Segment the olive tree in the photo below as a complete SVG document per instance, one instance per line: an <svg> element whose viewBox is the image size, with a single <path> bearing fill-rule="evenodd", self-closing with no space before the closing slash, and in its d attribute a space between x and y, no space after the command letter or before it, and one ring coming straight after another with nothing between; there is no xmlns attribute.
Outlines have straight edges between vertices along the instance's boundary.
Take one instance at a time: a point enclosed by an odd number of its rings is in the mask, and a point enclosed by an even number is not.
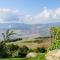
<svg viewBox="0 0 60 60"><path fill-rule="evenodd" d="M2 34L4 41L6 41L10 40L10 37L15 34L14 31L9 30L11 29L7 29L5 33L2 33Z"/></svg>

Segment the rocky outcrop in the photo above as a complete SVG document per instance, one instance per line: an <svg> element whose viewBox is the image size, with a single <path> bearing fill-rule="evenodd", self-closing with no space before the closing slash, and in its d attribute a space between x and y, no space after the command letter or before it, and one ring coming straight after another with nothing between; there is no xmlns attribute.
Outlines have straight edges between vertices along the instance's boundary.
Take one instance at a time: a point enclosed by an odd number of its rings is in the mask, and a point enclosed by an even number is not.
<svg viewBox="0 0 60 60"><path fill-rule="evenodd" d="M27 54L26 57L27 58L36 57L37 55L37 53L33 52L31 52Z"/></svg>
<svg viewBox="0 0 60 60"><path fill-rule="evenodd" d="M56 49L58 50L49 51L46 55L46 60L60 60L60 49Z"/></svg>

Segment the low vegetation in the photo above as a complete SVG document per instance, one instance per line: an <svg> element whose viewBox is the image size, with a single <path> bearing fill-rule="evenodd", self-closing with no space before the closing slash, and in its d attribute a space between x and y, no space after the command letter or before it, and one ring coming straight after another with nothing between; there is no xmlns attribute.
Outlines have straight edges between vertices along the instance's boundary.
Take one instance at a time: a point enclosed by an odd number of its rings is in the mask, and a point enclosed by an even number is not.
<svg viewBox="0 0 60 60"><path fill-rule="evenodd" d="M53 27L52 30L52 35L53 39L52 44L48 49L48 52L46 56L46 60L60 60L60 27Z"/></svg>
<svg viewBox="0 0 60 60"><path fill-rule="evenodd" d="M50 50L60 49L60 27L53 27L52 30L52 36L53 38L52 45L47 49Z"/></svg>

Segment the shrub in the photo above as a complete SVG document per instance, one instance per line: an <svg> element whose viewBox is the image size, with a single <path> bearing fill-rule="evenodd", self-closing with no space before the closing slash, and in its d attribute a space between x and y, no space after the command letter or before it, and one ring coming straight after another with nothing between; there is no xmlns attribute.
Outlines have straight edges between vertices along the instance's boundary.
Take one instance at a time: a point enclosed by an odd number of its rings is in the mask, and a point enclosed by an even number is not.
<svg viewBox="0 0 60 60"><path fill-rule="evenodd" d="M4 51L5 49L6 51L6 46L4 42L0 42L0 52Z"/></svg>
<svg viewBox="0 0 60 60"><path fill-rule="evenodd" d="M48 50L52 51L50 50L60 49L60 40L55 40L57 41L54 41L50 47L49 46Z"/></svg>
<svg viewBox="0 0 60 60"><path fill-rule="evenodd" d="M29 49L28 53L29 52L34 52L36 50L32 49Z"/></svg>
<svg viewBox="0 0 60 60"><path fill-rule="evenodd" d="M11 45L8 45L8 49L10 54L11 54L11 57L15 57L16 55L17 50L18 52L19 46L13 44L9 44Z"/></svg>
<svg viewBox="0 0 60 60"><path fill-rule="evenodd" d="M10 39L9 42L14 42L22 40L22 38L17 38L13 39Z"/></svg>
<svg viewBox="0 0 60 60"><path fill-rule="evenodd" d="M10 53L9 53L7 45L6 46L5 42L0 42L0 58L3 58L10 57Z"/></svg>
<svg viewBox="0 0 60 60"><path fill-rule="evenodd" d="M41 53L45 53L47 50L43 47L39 48L37 48L37 51Z"/></svg>
<svg viewBox="0 0 60 60"><path fill-rule="evenodd" d="M17 51L19 47L19 46L12 44L8 46L11 52L12 51Z"/></svg>
<svg viewBox="0 0 60 60"><path fill-rule="evenodd" d="M0 58L7 58L11 57L11 53L10 55L7 51L5 52L0 52Z"/></svg>
<svg viewBox="0 0 60 60"><path fill-rule="evenodd" d="M52 27L51 32L51 33L53 40L52 45L47 49L50 50L60 49L60 27Z"/></svg>
<svg viewBox="0 0 60 60"><path fill-rule="evenodd" d="M21 57L26 57L27 54L29 49L27 48L29 47L24 46L19 48L18 56Z"/></svg>

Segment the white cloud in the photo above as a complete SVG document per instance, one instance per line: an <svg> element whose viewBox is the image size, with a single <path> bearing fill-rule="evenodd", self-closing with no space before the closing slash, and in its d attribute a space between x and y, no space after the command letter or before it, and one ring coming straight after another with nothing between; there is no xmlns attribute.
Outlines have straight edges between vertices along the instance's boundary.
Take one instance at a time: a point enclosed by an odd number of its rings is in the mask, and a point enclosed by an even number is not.
<svg viewBox="0 0 60 60"><path fill-rule="evenodd" d="M19 11L14 9L12 9L0 8L0 23L20 23L33 24L43 23L56 22L60 22L60 8L53 9L49 9L45 8L43 10L37 14L33 16L31 15L21 15Z"/></svg>
<svg viewBox="0 0 60 60"><path fill-rule="evenodd" d="M19 11L15 9L14 9L2 8L0 8L0 12L7 12L5 13L9 12L16 13Z"/></svg>
<svg viewBox="0 0 60 60"><path fill-rule="evenodd" d="M0 8L0 23L14 23L18 22L19 19L18 14L18 10L12 9Z"/></svg>
<svg viewBox="0 0 60 60"><path fill-rule="evenodd" d="M49 9L45 8L43 10L36 15L28 18L31 18L29 19L28 19L28 23L34 24L39 23L45 23L56 22L60 22L60 8L53 9ZM25 17L27 18L29 17ZM26 22L25 21L25 23L26 23Z"/></svg>

